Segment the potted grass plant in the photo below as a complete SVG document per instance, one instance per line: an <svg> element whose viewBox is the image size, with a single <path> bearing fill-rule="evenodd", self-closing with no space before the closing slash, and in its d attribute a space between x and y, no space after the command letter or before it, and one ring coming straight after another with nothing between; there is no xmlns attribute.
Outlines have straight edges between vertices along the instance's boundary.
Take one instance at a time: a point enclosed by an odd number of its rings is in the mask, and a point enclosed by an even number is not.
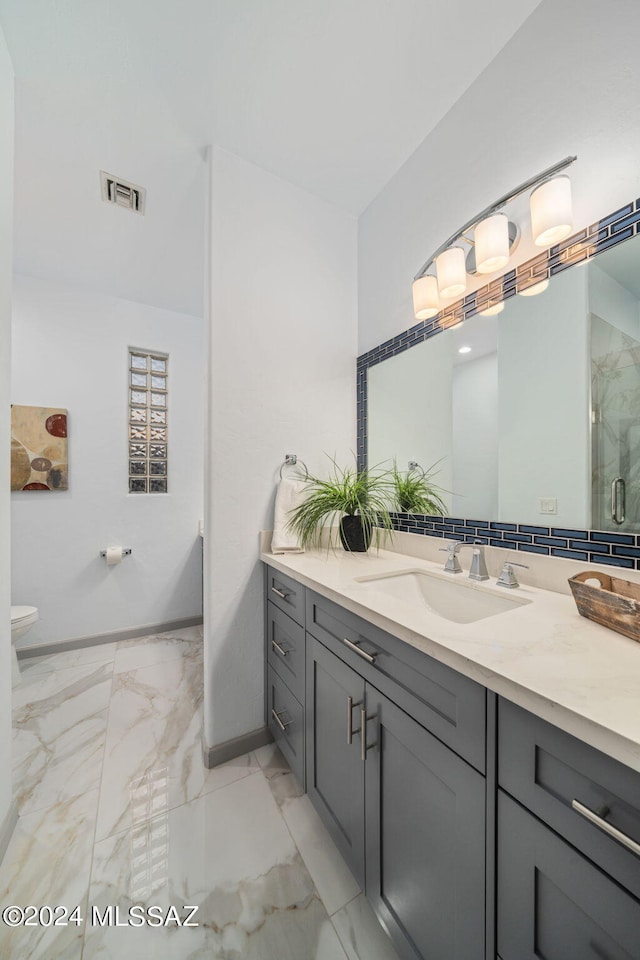
<svg viewBox="0 0 640 960"><path fill-rule="evenodd" d="M394 460L391 476L393 485L394 507L399 512L438 516L444 516L448 510L441 496L445 491L434 482L433 478L436 472L436 463L427 470L417 467L406 472L400 471Z"/></svg>
<svg viewBox="0 0 640 960"><path fill-rule="evenodd" d="M380 471L376 469L359 471L353 468L342 468L330 457L332 465L329 476L325 479L312 475L303 478L307 488L305 499L292 513L289 528L298 535L302 546L320 546L325 528L330 527L329 544L332 538L334 521L339 517L339 536L344 549L353 552L366 552L373 540L377 548L382 538L392 532L392 522L389 510L392 492L392 481L388 470Z"/></svg>

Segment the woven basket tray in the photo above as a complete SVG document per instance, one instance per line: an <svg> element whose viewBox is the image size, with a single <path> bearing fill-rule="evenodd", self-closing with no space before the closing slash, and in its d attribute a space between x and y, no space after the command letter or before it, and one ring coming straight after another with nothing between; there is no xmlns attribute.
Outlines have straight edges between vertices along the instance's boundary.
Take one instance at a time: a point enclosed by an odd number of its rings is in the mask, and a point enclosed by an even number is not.
<svg viewBox="0 0 640 960"><path fill-rule="evenodd" d="M570 578L569 582L578 610L581 615L632 639L640 642L640 584L613 577L605 573L588 571ZM588 580L595 580L600 583L600 587L584 583Z"/></svg>

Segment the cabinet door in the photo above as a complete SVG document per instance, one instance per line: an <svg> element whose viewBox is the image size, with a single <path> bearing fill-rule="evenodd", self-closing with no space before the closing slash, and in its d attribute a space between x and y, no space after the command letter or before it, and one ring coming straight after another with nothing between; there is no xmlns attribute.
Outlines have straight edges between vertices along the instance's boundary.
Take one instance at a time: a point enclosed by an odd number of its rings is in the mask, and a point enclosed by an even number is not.
<svg viewBox="0 0 640 960"><path fill-rule="evenodd" d="M499 791L498 814L498 949L504 960L636 960L640 957L640 903L610 878L504 793Z"/></svg>
<svg viewBox="0 0 640 960"><path fill-rule="evenodd" d="M307 634L307 688L306 692L307 768L307 792L360 886L364 886L364 764L361 758L360 723L360 710L364 700L364 681L360 676L311 636Z"/></svg>
<svg viewBox="0 0 640 960"><path fill-rule="evenodd" d="M266 569L266 592L267 598L298 623L304 626L305 606L305 587L292 578L268 565Z"/></svg>
<svg viewBox="0 0 640 960"><path fill-rule="evenodd" d="M308 590L307 595L306 629L381 692L481 772L485 772L486 725L486 690L482 686L357 616L333 602Z"/></svg>
<svg viewBox="0 0 640 960"><path fill-rule="evenodd" d="M634 842L640 844L640 774L500 697L499 706L499 748L498 779L501 787L633 894L640 899L640 860L637 853L605 831L609 825ZM587 809L601 817L599 825L592 822L584 814Z"/></svg>
<svg viewBox="0 0 640 960"><path fill-rule="evenodd" d="M268 727L290 766L300 785L304 788L304 712L301 705L278 675L269 667L267 671L267 699Z"/></svg>
<svg viewBox="0 0 640 960"><path fill-rule="evenodd" d="M305 667L305 641L304 628L282 612L272 603L268 601L266 616L267 663L281 677L298 700L304 703Z"/></svg>
<svg viewBox="0 0 640 960"><path fill-rule="evenodd" d="M367 721L366 800L366 895L391 935L400 956L413 960L483 960L485 952L485 782L482 776L389 700L367 685Z"/></svg>

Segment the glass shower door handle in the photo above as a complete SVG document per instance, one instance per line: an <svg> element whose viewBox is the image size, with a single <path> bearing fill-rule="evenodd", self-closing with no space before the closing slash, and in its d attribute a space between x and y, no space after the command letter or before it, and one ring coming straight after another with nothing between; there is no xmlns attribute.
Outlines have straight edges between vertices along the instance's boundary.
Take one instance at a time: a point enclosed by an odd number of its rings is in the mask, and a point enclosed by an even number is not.
<svg viewBox="0 0 640 960"><path fill-rule="evenodd" d="M626 492L625 481L621 476L613 479L611 486L611 518L614 523L621 524L625 521L625 510Z"/></svg>

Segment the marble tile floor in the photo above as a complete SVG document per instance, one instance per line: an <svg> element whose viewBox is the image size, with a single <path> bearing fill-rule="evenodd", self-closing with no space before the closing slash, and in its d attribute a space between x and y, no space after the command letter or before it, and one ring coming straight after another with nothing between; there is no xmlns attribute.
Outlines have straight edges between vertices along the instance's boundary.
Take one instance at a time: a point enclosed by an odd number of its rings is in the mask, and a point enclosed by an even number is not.
<svg viewBox="0 0 640 960"><path fill-rule="evenodd" d="M316 814L273 744L210 771L203 767L201 755L202 695L202 628L196 628L21 661L22 682L14 691L14 791L21 815L0 870L0 911L9 905L78 908L81 921L51 926L47 911L42 912L43 925L10 927L0 919L0 957L4 960L340 960L397 960L396 954ZM136 909L153 905L160 920L169 917L167 925L127 925L129 907ZM187 907L198 907L190 927L177 924L188 916Z"/></svg>

